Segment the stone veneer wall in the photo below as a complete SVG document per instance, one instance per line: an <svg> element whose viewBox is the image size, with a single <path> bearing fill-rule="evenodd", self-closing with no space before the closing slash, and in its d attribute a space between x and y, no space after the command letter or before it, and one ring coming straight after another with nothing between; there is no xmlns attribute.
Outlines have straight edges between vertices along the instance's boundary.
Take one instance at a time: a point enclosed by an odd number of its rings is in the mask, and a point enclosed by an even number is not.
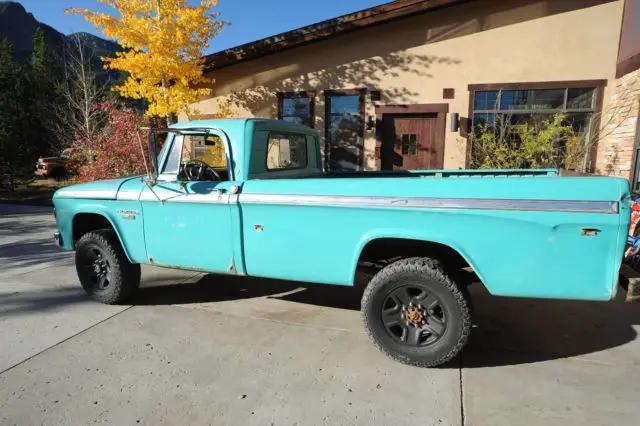
<svg viewBox="0 0 640 426"><path fill-rule="evenodd" d="M605 99L601 121L601 128L597 151L596 172L601 174L631 178L633 154L638 130L638 122L640 115L640 68L615 80L615 86L612 94L609 99Z"/></svg>

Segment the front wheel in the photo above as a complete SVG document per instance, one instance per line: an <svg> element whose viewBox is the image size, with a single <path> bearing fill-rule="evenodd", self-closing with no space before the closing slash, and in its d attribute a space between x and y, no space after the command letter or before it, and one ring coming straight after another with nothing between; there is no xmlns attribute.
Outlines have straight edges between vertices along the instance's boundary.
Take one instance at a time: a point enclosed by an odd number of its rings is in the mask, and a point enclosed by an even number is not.
<svg viewBox="0 0 640 426"><path fill-rule="evenodd" d="M117 304L124 301L135 292L139 286L141 275L140 265L129 262L123 250L117 237L113 231L105 229L86 233L77 241L75 258L77 272L80 282L86 293L96 301L107 304Z"/></svg>
<svg viewBox="0 0 640 426"><path fill-rule="evenodd" d="M467 297L443 271L436 260L425 258L410 258L398 261L384 268L375 275L366 288L362 300L362 312L364 327L377 348L392 358L406 364L424 367L434 367L448 362L460 352L466 343L471 330L471 317Z"/></svg>

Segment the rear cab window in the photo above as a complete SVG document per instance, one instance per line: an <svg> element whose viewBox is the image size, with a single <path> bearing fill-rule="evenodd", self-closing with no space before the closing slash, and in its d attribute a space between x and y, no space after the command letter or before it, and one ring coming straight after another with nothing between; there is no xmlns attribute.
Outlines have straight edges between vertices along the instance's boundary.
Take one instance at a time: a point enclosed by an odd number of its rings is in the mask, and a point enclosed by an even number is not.
<svg viewBox="0 0 640 426"><path fill-rule="evenodd" d="M306 168L308 163L307 146L307 140L305 135L301 134L274 132L270 132L268 136L266 158L266 167L267 171L274 171Z"/></svg>
<svg viewBox="0 0 640 426"><path fill-rule="evenodd" d="M315 176L322 173L322 162L320 154L320 140L318 132L305 126L295 125L283 122L258 122L253 130L253 136L247 147L250 148L249 155L247 179L288 179L306 176Z"/></svg>

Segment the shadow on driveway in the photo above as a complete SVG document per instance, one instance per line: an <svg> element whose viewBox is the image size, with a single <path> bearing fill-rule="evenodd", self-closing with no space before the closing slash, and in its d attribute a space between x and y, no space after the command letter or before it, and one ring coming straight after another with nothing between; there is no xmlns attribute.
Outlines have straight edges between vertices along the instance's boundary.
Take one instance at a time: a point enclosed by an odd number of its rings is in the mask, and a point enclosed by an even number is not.
<svg viewBox="0 0 640 426"><path fill-rule="evenodd" d="M4 245L0 245L0 264L9 265L13 268L33 266L53 261L64 259L70 256L70 254L62 251L53 243L51 238L47 238L14 243Z"/></svg>
<svg viewBox="0 0 640 426"><path fill-rule="evenodd" d="M33 234L41 232L47 232L47 235L51 237L50 240L52 240L53 233L55 229L55 224L49 220L27 220L23 219L13 219L0 221L0 237L7 236Z"/></svg>
<svg viewBox="0 0 640 426"><path fill-rule="evenodd" d="M463 365L468 368L523 364L586 355L618 347L634 341L638 335L633 326L640 325L640 305L625 303L622 297L610 302L593 302L495 297L488 294L481 285L475 285L472 294L474 305L474 328L466 349L463 354Z"/></svg>
<svg viewBox="0 0 640 426"><path fill-rule="evenodd" d="M622 346L636 340L637 334L632 326L640 324L640 307L617 300L610 303L503 298L490 296L481 285L472 285L471 290L474 306L474 328L469 342L462 355L464 368L489 367L524 364L585 355ZM358 311L363 287L345 287L218 275L206 275L194 283L176 284L161 277L146 282L129 303L140 306L190 304L236 300L264 297L305 304ZM92 303L77 284L57 289L15 293L0 295L0 316L17 315L36 315L75 304ZM443 368L459 368L460 363L454 362Z"/></svg>
<svg viewBox="0 0 640 426"><path fill-rule="evenodd" d="M622 346L636 339L637 334L632 325L640 325L640 306L630 305L618 300L611 302L591 302L505 298L490 296L482 285L475 284L470 288L474 304L474 328L469 342L463 353L464 368L488 367L531 363L584 355ZM197 282L190 284L172 284L157 287L149 286L140 289L132 301L136 305L166 305L215 302L263 297L273 298L300 303L359 311L362 287L345 287L219 275L206 275ZM459 364L447 366L458 368Z"/></svg>
<svg viewBox="0 0 640 426"><path fill-rule="evenodd" d="M342 309L359 310L362 293L362 289L358 287L344 287L256 278L220 275L205 275L197 283L183 284L172 284L164 286L143 286L135 295L132 303L136 305L166 305L216 302L263 297L275 298L295 302Z"/></svg>

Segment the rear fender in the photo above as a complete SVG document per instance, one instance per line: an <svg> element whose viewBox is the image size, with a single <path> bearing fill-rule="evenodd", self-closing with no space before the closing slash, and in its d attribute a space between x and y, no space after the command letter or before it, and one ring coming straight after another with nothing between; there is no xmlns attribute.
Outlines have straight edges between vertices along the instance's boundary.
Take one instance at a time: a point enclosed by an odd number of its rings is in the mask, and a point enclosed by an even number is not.
<svg viewBox="0 0 640 426"><path fill-rule="evenodd" d="M484 284L482 273L471 255L461 248L460 244L445 235L429 230L424 230L420 231L397 228L395 229L384 229L374 230L363 235L358 244L352 263L352 269L354 272L354 281L355 279L355 273L359 260L364 249L368 244L376 240L389 238L396 239L404 239L408 241L420 241L428 243L437 243L449 247L458 253L473 269L476 274Z"/></svg>

